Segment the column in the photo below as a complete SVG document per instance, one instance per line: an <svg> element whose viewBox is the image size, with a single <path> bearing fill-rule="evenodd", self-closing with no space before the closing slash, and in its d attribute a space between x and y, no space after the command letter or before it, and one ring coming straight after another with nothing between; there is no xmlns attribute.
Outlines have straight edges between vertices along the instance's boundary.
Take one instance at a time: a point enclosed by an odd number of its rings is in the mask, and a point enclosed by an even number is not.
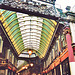
<svg viewBox="0 0 75 75"><path fill-rule="evenodd" d="M44 62L44 69L45 67L45 60Z"/></svg>
<svg viewBox="0 0 75 75"><path fill-rule="evenodd" d="M7 52L7 58L5 59L9 59L9 55L10 49L8 49Z"/></svg>
<svg viewBox="0 0 75 75"><path fill-rule="evenodd" d="M55 51L53 47L52 51L53 49L53 61L55 58Z"/></svg>
<svg viewBox="0 0 75 75"><path fill-rule="evenodd" d="M3 41L1 35L0 38L0 53L2 53Z"/></svg>
<svg viewBox="0 0 75 75"><path fill-rule="evenodd" d="M55 58L55 51L53 47L52 51L53 49L53 61ZM54 75L56 75L56 69L54 69Z"/></svg>
<svg viewBox="0 0 75 75"><path fill-rule="evenodd" d="M71 45L72 44L70 32L70 29L67 25L64 29L64 30L66 37L67 46L68 50L69 60L70 69L71 75L75 75L75 70L74 72L75 66L75 62L74 58L73 49Z"/></svg>
<svg viewBox="0 0 75 75"><path fill-rule="evenodd" d="M40 66L40 74L42 75L43 67L42 63Z"/></svg>
<svg viewBox="0 0 75 75"><path fill-rule="evenodd" d="M51 51L50 53L50 64L51 62Z"/></svg>
<svg viewBox="0 0 75 75"><path fill-rule="evenodd" d="M64 28L64 33L65 31L67 45L69 57L69 61L71 62L75 62L74 61L73 49L71 45L72 44L70 32L70 28L68 26Z"/></svg>
<svg viewBox="0 0 75 75"><path fill-rule="evenodd" d="M75 60L75 23L72 23L71 21L70 25L72 37L72 44L74 57ZM75 62L71 62L70 65L71 63L71 67L72 73L70 74L75 75L75 70L74 72L75 67L73 66L75 66Z"/></svg>
<svg viewBox="0 0 75 75"><path fill-rule="evenodd" d="M61 75L62 75L62 65L60 63L60 71Z"/></svg>
<svg viewBox="0 0 75 75"><path fill-rule="evenodd" d="M12 63L14 66L14 55L12 53Z"/></svg>
<svg viewBox="0 0 75 75"><path fill-rule="evenodd" d="M13 72L11 72L11 75L13 75Z"/></svg>
<svg viewBox="0 0 75 75"><path fill-rule="evenodd" d="M75 23L72 23L71 21L70 25L72 38L72 42L73 52L75 56Z"/></svg>
<svg viewBox="0 0 75 75"><path fill-rule="evenodd" d="M8 69L5 69L5 75L8 75Z"/></svg>
<svg viewBox="0 0 75 75"><path fill-rule="evenodd" d="M56 75L56 69L54 69L54 75Z"/></svg>
<svg viewBox="0 0 75 75"><path fill-rule="evenodd" d="M70 22L70 26L72 38L72 42L73 52L75 56L75 23L74 22ZM68 19L72 19L70 20L75 21L75 17L70 15L68 15Z"/></svg>

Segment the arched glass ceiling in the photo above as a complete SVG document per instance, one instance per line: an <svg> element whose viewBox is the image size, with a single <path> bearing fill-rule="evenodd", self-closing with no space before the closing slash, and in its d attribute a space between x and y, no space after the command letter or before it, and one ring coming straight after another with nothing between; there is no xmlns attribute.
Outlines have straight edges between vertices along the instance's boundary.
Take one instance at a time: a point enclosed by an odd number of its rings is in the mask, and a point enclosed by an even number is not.
<svg viewBox="0 0 75 75"><path fill-rule="evenodd" d="M32 16L30 16L26 14L18 13L10 11L8 11L0 9L0 19L3 24L4 27L15 48L17 53L18 53L18 55L22 53L24 51L29 51L27 50L32 49L34 53L35 53L41 58L43 58L45 55L47 51L48 47L53 35L55 28L57 24L54 20L50 20L50 19L43 18Z"/></svg>
<svg viewBox="0 0 75 75"><path fill-rule="evenodd" d="M41 34L42 26L43 19L38 17L30 16L26 14L18 13L17 12L18 23L19 21L19 26L21 31L23 43L24 43L24 47L27 48L37 50L39 49L40 41Z"/></svg>

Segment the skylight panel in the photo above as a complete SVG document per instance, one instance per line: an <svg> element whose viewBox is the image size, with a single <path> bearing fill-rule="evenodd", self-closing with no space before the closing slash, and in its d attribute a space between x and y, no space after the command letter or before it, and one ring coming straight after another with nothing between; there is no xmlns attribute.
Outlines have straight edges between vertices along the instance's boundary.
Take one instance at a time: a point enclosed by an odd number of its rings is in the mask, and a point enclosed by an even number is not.
<svg viewBox="0 0 75 75"><path fill-rule="evenodd" d="M21 13L20 15L20 13L17 15L19 19L18 18L20 30L22 35L22 39L24 44L24 47L28 49L29 48L30 49L39 50L40 43L41 33L42 29L42 25L43 19L38 17L32 16L24 15Z"/></svg>

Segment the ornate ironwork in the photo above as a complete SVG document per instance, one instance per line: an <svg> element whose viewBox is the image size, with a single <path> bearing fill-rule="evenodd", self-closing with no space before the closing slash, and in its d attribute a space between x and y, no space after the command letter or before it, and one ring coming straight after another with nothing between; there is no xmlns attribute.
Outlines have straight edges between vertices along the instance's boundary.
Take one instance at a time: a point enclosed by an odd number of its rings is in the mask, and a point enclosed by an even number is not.
<svg viewBox="0 0 75 75"><path fill-rule="evenodd" d="M59 11L55 8L54 4L54 1L52 0L53 2L49 1L51 2L48 4L42 4L39 2L30 1L26 0L27 1L21 0L2 0L0 3L0 5L4 5L14 8L26 10L33 12L38 12L40 14L49 15L53 16L60 17L60 15ZM52 3L52 4L51 5L51 3Z"/></svg>

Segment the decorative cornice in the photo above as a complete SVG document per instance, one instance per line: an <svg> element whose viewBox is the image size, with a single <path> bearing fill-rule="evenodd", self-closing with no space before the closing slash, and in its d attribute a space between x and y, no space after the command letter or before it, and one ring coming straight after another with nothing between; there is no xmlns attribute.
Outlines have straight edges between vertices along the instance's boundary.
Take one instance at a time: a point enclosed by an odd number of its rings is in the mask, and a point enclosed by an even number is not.
<svg viewBox="0 0 75 75"><path fill-rule="evenodd" d="M68 26L64 26L63 30L64 32L62 33L67 34L69 33L70 35L70 27Z"/></svg>

